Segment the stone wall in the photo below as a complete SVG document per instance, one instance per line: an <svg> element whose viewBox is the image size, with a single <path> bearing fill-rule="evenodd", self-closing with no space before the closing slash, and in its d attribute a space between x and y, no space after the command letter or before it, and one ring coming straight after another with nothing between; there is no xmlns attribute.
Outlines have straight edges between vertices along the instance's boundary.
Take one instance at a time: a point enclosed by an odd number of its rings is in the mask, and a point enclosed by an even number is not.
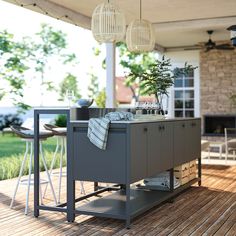
<svg viewBox="0 0 236 236"><path fill-rule="evenodd" d="M229 98L231 94L236 94L236 50L212 50L208 52L201 51L200 54L200 107L201 115L208 114L229 114L236 113L236 106L232 104Z"/></svg>

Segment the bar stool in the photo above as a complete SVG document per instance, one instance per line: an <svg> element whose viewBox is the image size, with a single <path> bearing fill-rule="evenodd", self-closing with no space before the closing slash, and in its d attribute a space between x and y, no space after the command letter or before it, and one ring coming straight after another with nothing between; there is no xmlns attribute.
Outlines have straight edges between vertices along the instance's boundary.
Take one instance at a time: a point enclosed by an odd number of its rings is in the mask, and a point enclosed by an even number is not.
<svg viewBox="0 0 236 236"><path fill-rule="evenodd" d="M63 177L67 176L66 175L66 173L62 171L63 163L63 157L64 157L66 153L66 149L67 145L66 144L67 128L63 127L59 127L54 125L48 124L44 124L44 128L47 130L52 132L57 139L57 145L54 154L51 164L50 171L49 170L50 175L54 176L58 176L59 178L58 199L58 203L60 203L61 187L62 176ZM60 167L59 172L53 172L53 170L55 163L57 154L60 149ZM80 180L81 189L81 193L85 195L85 191L82 180L81 182ZM47 184L43 195L44 198L47 190Z"/></svg>
<svg viewBox="0 0 236 236"><path fill-rule="evenodd" d="M20 171L15 189L13 195L12 200L10 206L10 208L12 208L14 203L17 191L20 184L25 185L27 185L26 200L25 215L29 214L28 213L29 194L30 190L30 186L34 184L34 182L32 178L31 179L32 166L33 158L34 136L34 131L27 128L14 125L15 126L10 126L13 132L18 136L24 141L26 142L26 148L23 160L21 166ZM57 202L57 201L53 186L51 180L50 175L47 168L45 158L43 152L42 145L42 141L44 141L48 138L53 136L53 133L48 131L40 131L39 134L39 147L42 160L46 173L48 180L46 180L40 179L40 190L41 204L43 204L41 186L41 184L45 184L49 183L50 185L54 200L56 206ZM21 179L29 151L30 151L29 164L29 174L28 179Z"/></svg>

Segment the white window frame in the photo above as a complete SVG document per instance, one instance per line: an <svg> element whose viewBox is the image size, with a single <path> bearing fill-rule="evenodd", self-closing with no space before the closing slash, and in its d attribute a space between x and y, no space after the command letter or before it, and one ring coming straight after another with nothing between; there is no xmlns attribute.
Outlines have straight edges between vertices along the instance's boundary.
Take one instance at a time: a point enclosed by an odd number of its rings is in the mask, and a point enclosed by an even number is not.
<svg viewBox="0 0 236 236"><path fill-rule="evenodd" d="M194 71L194 76L193 74L194 80L194 87L187 87L175 88L174 85L169 89L169 108L168 112L170 117L175 117L175 110L174 103L175 99L174 92L179 90L182 91L189 90L193 90L194 92L194 117L200 117L200 85L199 68L199 64L195 62L188 62L188 64L193 65L191 66L197 67ZM173 69L177 67L179 68L183 68L184 67L184 63L173 63L172 67ZM185 109L181 109L184 111L185 111Z"/></svg>

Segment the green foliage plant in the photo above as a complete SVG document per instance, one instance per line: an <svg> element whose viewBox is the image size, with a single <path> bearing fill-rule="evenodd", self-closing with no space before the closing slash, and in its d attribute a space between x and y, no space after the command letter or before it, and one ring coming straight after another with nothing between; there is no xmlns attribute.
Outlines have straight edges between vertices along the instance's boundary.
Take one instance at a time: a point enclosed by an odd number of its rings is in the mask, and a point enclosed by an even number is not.
<svg viewBox="0 0 236 236"><path fill-rule="evenodd" d="M98 107L101 108L105 108L106 106L106 95L105 88L101 90L98 95L95 99L95 101Z"/></svg>
<svg viewBox="0 0 236 236"><path fill-rule="evenodd" d="M66 115L59 114L61 115L57 115L57 117L55 119L55 125L61 127L66 127L67 123L67 120Z"/></svg>
<svg viewBox="0 0 236 236"><path fill-rule="evenodd" d="M168 88L172 86L173 85L175 76L173 75L171 66L170 59L167 59L163 56L161 60L156 59L155 63L151 64L146 72L145 72L141 75L141 79L140 86L141 87L144 94L153 95L155 95L157 102L161 104L162 103L162 99L164 95L168 96ZM136 76L135 74L131 76Z"/></svg>

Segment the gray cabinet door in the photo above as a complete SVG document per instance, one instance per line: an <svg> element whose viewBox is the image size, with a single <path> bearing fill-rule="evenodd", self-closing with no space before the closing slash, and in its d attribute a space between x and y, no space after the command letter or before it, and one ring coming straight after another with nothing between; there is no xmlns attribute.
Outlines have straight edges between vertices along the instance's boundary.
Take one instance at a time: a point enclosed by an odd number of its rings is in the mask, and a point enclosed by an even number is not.
<svg viewBox="0 0 236 236"><path fill-rule="evenodd" d="M116 183L126 183L126 132L124 129L122 132L110 130L108 136L108 140L106 150L102 150L100 149L90 142L87 136L87 129L79 129L73 132L74 162L74 175L75 179L79 180L90 181L107 182Z"/></svg>
<svg viewBox="0 0 236 236"><path fill-rule="evenodd" d="M161 136L161 155L162 171L164 171L168 169L173 168L173 129L173 122L164 122L162 123Z"/></svg>
<svg viewBox="0 0 236 236"><path fill-rule="evenodd" d="M162 170L162 166L161 149L161 124L153 123L148 125L148 133L147 140L148 146L147 150L148 162L148 176L152 176L156 174Z"/></svg>
<svg viewBox="0 0 236 236"><path fill-rule="evenodd" d="M130 158L130 171L131 182L134 182L144 178L147 177L147 138L148 128L146 124L133 124L131 125L130 134L130 151L131 153Z"/></svg>
<svg viewBox="0 0 236 236"><path fill-rule="evenodd" d="M161 123L157 123L149 124L148 129L148 176L152 176L156 174L167 170L173 167L173 129L172 122L159 122Z"/></svg>
<svg viewBox="0 0 236 236"><path fill-rule="evenodd" d="M186 138L185 136L186 142L186 146L185 148L186 154L185 154L188 161L190 161L199 158L201 154L200 155L201 149L201 131L200 126L201 128L200 121L201 120L188 120L190 121L186 121L186 128L187 126L186 133Z"/></svg>
<svg viewBox="0 0 236 236"><path fill-rule="evenodd" d="M173 149L174 155L174 166L178 166L188 161L187 160L185 153L186 153L185 148L185 143L186 129L187 129L185 121L176 121L172 123L174 127L173 141L174 151Z"/></svg>

